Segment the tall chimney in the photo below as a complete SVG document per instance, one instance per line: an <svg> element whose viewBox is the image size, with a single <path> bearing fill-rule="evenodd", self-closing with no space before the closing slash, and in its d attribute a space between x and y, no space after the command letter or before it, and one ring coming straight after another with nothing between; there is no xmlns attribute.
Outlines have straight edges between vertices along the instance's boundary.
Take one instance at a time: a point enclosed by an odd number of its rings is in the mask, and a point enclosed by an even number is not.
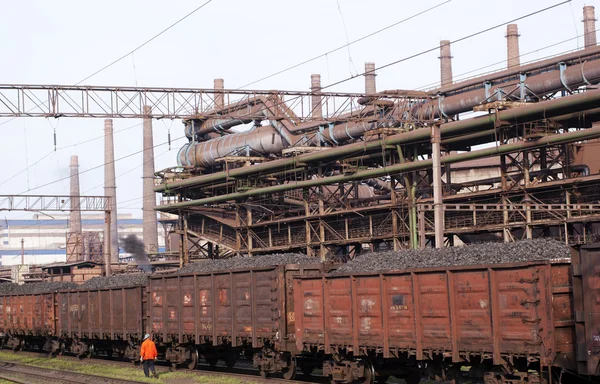
<svg viewBox="0 0 600 384"><path fill-rule="evenodd" d="M584 44L585 48L596 46L597 42L596 35L595 20L596 22L595 15L595 10L594 6L584 6L583 11L584 33Z"/></svg>
<svg viewBox="0 0 600 384"><path fill-rule="evenodd" d="M375 94L376 92L376 86L375 75L376 77L375 68L375 63L371 62L367 62L366 64L365 62L365 93L368 94Z"/></svg>
<svg viewBox="0 0 600 384"><path fill-rule="evenodd" d="M222 109L224 106L224 94L222 93L219 94L215 93L215 109ZM224 80L222 79L214 79L214 89L217 90L223 90L224 88Z"/></svg>
<svg viewBox="0 0 600 384"><path fill-rule="evenodd" d="M449 40L440 40L440 63L441 85L443 87L452 84L453 80L452 71L452 60L450 42Z"/></svg>
<svg viewBox="0 0 600 384"><path fill-rule="evenodd" d="M151 106L144 106L143 131L143 237L145 252L158 252L158 239L157 216L155 210L156 201L155 192L153 191L154 185L154 161L153 142L152 121L150 117L151 111Z"/></svg>
<svg viewBox="0 0 600 384"><path fill-rule="evenodd" d="M70 159L70 193L72 201L71 205L78 205L80 194L78 160L78 155L73 155ZM72 210L70 214L69 229L70 232L80 233L82 232L81 219L81 210Z"/></svg>
<svg viewBox="0 0 600 384"><path fill-rule="evenodd" d="M322 119L322 101L321 96L317 95L313 95L311 99L312 107L312 118L316 120ZM317 93L321 91L321 81L320 74L311 74L311 92Z"/></svg>
<svg viewBox="0 0 600 384"><path fill-rule="evenodd" d="M516 67L520 65L519 40L518 28L517 24L507 24L507 36L506 34L507 41L507 67L510 68Z"/></svg>
<svg viewBox="0 0 600 384"><path fill-rule="evenodd" d="M104 177L104 190L105 196L110 197L111 201L110 206L111 213L110 228L110 247L111 263L119 263L118 229L117 222L117 211L116 188L114 154L113 129L113 123L112 119L105 119L104 123L105 141L104 139L105 154Z"/></svg>

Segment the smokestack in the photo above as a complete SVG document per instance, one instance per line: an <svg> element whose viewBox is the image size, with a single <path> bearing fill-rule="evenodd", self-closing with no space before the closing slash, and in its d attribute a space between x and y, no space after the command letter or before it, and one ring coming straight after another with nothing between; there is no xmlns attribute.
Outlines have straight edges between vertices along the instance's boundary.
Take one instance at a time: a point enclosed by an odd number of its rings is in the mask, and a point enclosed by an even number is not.
<svg viewBox="0 0 600 384"><path fill-rule="evenodd" d="M440 40L440 63L441 85L443 87L452 84L453 80L452 69L452 60L450 42L449 40Z"/></svg>
<svg viewBox="0 0 600 384"><path fill-rule="evenodd" d="M219 94L215 93L215 109L222 109L224 106L224 97L223 92ZM224 88L224 80L222 79L214 79L214 89L217 90L223 90Z"/></svg>
<svg viewBox="0 0 600 384"><path fill-rule="evenodd" d="M584 6L583 9L584 34L584 44L585 48L593 47L597 45L596 32L595 23L596 19L595 18L595 10L594 6Z"/></svg>
<svg viewBox="0 0 600 384"><path fill-rule="evenodd" d="M113 123L112 119L105 119L104 123L105 141L104 139L105 153L104 178L104 192L106 196L111 198L110 208L111 212L110 229L110 238L111 242L110 247L111 263L119 263L118 229L117 224L117 210L116 187L115 173L114 156L113 127Z"/></svg>
<svg viewBox="0 0 600 384"><path fill-rule="evenodd" d="M144 106L143 131L143 237L144 247L146 252L158 252L158 246L157 217L155 209L156 199L155 194L153 190L154 186L154 160L152 122L150 115L151 111L151 106Z"/></svg>
<svg viewBox="0 0 600 384"><path fill-rule="evenodd" d="M70 159L70 193L72 200L72 206L77 204L79 200L80 194L79 178L78 161L78 155L73 155ZM72 210L70 214L69 231L71 232L80 233L82 232L81 221L81 210Z"/></svg>
<svg viewBox="0 0 600 384"><path fill-rule="evenodd" d="M507 36L506 34L507 41L507 67L510 68L516 67L520 65L519 40L518 28L517 24L507 24Z"/></svg>
<svg viewBox="0 0 600 384"><path fill-rule="evenodd" d="M312 118L316 120L322 119L322 101L321 96L317 95L313 95L311 99L312 105ZM321 81L320 74L311 74L311 92L316 93L321 91Z"/></svg>
<svg viewBox="0 0 600 384"><path fill-rule="evenodd" d="M375 68L375 63L371 62L367 62L366 64L365 62L365 93L368 94L375 94L376 92L376 84L375 75L376 77Z"/></svg>

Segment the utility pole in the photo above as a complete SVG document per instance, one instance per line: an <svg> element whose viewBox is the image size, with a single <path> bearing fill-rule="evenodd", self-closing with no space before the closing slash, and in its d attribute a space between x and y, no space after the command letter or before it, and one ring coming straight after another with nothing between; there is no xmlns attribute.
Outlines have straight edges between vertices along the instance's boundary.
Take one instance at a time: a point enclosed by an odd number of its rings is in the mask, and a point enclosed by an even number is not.
<svg viewBox="0 0 600 384"><path fill-rule="evenodd" d="M24 240L22 237L21 242L21 266L23 266L25 265L24 258Z"/></svg>

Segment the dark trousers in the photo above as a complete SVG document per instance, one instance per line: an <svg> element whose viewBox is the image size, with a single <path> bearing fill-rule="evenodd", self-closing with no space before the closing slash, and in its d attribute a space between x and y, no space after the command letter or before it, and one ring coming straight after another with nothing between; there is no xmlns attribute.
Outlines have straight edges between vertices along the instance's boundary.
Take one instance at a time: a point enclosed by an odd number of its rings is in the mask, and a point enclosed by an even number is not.
<svg viewBox="0 0 600 384"><path fill-rule="evenodd" d="M146 377L149 377L149 372L151 371L154 375L155 373L155 369L154 360L144 360L143 363L143 367L144 373Z"/></svg>

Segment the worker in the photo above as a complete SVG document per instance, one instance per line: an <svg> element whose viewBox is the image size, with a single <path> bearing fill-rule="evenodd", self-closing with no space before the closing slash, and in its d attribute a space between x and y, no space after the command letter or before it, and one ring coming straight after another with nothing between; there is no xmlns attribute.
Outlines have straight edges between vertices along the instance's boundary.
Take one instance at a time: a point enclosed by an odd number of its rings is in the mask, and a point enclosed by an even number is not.
<svg viewBox="0 0 600 384"><path fill-rule="evenodd" d="M157 350L154 342L150 339L150 334L146 334L144 337L140 352L140 362L142 362L143 366L144 373L146 377L150 377L149 374L150 370L152 372L154 377L158 378L155 368L154 362L157 356Z"/></svg>

